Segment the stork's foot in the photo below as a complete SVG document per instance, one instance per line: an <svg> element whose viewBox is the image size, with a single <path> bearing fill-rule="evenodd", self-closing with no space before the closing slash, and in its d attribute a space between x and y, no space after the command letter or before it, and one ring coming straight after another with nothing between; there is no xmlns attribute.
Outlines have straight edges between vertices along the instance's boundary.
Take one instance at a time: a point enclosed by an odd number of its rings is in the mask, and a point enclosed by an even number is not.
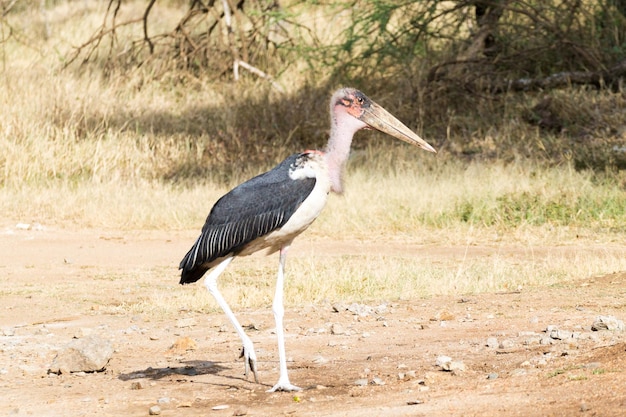
<svg viewBox="0 0 626 417"><path fill-rule="evenodd" d="M303 389L290 383L288 379L287 378L284 382L281 377L276 385L275 385L269 390L266 392L273 392L282 391L286 392L295 391L300 391Z"/></svg>
<svg viewBox="0 0 626 417"><path fill-rule="evenodd" d="M252 371L256 383L259 383L256 364L257 360L253 347L246 347L245 344L242 348L240 355L240 358L244 358L245 368L245 376L247 380L250 371Z"/></svg>

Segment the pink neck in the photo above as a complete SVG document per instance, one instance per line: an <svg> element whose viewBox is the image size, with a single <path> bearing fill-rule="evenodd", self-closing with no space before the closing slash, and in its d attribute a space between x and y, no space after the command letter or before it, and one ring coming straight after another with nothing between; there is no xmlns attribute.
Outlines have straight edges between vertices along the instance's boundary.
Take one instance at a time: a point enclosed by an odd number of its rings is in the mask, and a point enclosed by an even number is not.
<svg viewBox="0 0 626 417"><path fill-rule="evenodd" d="M366 127L366 124L343 111L337 111L331 114L331 126L330 137L325 152L331 183L331 190L336 193L343 193L343 188L342 179L343 175L343 171L350 154L350 149L353 136L357 131Z"/></svg>

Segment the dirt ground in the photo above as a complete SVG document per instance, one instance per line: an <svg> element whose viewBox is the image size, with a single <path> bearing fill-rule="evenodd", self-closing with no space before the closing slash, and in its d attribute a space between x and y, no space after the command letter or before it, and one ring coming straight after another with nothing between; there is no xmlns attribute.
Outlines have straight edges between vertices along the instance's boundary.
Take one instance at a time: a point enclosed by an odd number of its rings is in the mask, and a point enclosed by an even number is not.
<svg viewBox="0 0 626 417"><path fill-rule="evenodd" d="M133 313L123 307L127 299L138 296L152 282L164 291L178 291L176 264L195 237L195 232L181 233L150 232L146 233L6 229L0 236L0 415L71 416L144 416L157 404L162 416L277 416L514 416L626 416L626 331L591 331L593 320L600 315L626 319L626 273L588 277L545 288L525 288L519 292L450 296L356 307L367 310L362 315L343 309L337 313L329 303L286 309L286 343L291 381L305 389L297 393L265 393L278 379L277 351L271 308L235 312L256 345L261 385L243 378L244 363L238 359L239 341L223 314L182 311L177 315ZM115 352L104 372L53 375L46 372L58 349L74 338L93 333L113 341ZM449 248L420 246L421 256L439 258L462 256L487 256L492 248ZM445 372L435 365L440 354L464 363L465 370ZM544 332L550 324L574 335L559 340ZM339 254L358 248L332 243L314 243ZM306 256L307 241L293 247L290 256ZM528 252L513 246L505 249L524 258ZM126 282L127 271L142 278L136 283ZM177 348L171 346L186 339L190 344ZM582 246L558 250L586 250Z"/></svg>

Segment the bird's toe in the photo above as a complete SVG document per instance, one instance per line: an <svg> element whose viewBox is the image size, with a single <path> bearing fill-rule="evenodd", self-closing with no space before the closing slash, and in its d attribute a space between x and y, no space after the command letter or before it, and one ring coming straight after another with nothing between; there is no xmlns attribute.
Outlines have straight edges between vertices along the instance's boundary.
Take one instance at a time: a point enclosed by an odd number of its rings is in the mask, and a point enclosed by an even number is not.
<svg viewBox="0 0 626 417"><path fill-rule="evenodd" d="M300 391L303 389L290 383L289 381L285 382L280 382L280 381L269 390L266 392L276 392L280 391L287 392L296 391Z"/></svg>

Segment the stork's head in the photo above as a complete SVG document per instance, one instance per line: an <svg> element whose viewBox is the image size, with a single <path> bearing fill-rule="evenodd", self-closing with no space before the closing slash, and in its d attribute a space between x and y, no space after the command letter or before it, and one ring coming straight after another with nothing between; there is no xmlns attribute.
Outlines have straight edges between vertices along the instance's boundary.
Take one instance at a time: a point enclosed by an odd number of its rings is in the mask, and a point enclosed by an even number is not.
<svg viewBox="0 0 626 417"><path fill-rule="evenodd" d="M331 118L339 127L350 130L354 133L361 129L374 129L388 134L406 142L420 147L428 151L437 153L435 149L382 107L373 101L360 91L353 88L344 88L336 91L331 100Z"/></svg>

